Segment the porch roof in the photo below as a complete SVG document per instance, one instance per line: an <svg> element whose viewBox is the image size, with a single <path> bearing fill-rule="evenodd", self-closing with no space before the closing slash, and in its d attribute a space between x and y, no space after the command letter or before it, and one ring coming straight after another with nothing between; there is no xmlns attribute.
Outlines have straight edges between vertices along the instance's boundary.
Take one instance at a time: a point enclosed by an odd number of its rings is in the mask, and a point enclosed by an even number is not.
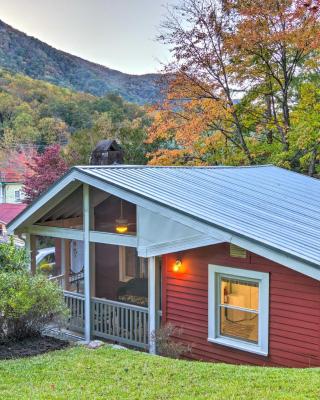
<svg viewBox="0 0 320 400"><path fill-rule="evenodd" d="M64 179L70 183L67 177L73 174L79 180L94 185L94 181L98 180L172 210L180 214L182 224L184 217L189 217L206 225L219 229L230 235L230 242L235 237L261 245L306 262L320 271L320 181L270 165L249 167L167 167L145 166L86 166L74 167ZM29 209L27 209L11 223L9 227L16 228L23 223ZM35 210L40 197L32 206ZM54 186L46 193L49 195ZM241 246L241 240L236 242Z"/></svg>

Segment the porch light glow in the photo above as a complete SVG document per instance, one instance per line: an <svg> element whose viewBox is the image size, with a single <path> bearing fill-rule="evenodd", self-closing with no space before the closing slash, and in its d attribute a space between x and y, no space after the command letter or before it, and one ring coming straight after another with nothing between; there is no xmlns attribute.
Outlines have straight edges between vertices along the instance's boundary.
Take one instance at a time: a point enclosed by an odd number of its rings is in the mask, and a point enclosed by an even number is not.
<svg viewBox="0 0 320 400"><path fill-rule="evenodd" d="M127 220L125 219L117 219L116 222L116 228L115 228L117 233L123 234L127 232L128 231L128 227Z"/></svg>
<svg viewBox="0 0 320 400"><path fill-rule="evenodd" d="M121 209L120 213L120 217L114 222L116 223L115 228L116 232L122 234L126 233L128 230L128 220L123 217L123 203L121 199L120 204Z"/></svg>
<svg viewBox="0 0 320 400"><path fill-rule="evenodd" d="M181 272L182 267L182 263L181 260L179 260L177 259L174 264L173 267L173 272Z"/></svg>

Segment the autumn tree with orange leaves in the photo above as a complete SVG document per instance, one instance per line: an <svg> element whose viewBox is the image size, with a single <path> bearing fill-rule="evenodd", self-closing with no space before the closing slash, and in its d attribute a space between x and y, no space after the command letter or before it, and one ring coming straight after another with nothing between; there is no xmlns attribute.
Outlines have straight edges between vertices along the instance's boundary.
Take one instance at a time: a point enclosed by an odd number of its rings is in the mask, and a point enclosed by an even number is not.
<svg viewBox="0 0 320 400"><path fill-rule="evenodd" d="M292 126L291 113L295 113L294 124L297 120L297 109L301 109L299 93L301 85L307 82L320 85L316 79L319 66L319 10L313 2L286 0L186 0L168 9L168 16L162 27L163 33L159 39L170 46L173 61L165 67L168 84L166 100L153 110L154 122L149 132L148 142L157 143L157 150L150 154L150 164L221 164L246 165L269 162L297 169L305 168L312 176L317 172L319 143L316 135L312 147L313 169L308 167L309 147L307 151L294 143L297 137L296 126ZM304 156L303 168L299 161ZM316 163L314 157L316 151Z"/></svg>

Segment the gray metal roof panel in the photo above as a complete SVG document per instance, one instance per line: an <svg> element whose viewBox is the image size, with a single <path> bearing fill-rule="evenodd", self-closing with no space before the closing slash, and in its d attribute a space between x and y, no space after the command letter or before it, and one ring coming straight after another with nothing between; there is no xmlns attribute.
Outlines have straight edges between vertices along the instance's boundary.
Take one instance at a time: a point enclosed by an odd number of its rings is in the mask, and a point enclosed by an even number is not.
<svg viewBox="0 0 320 400"><path fill-rule="evenodd" d="M272 166L240 167L163 167L141 166L85 166L75 168L90 175L108 182L197 218L207 223L222 227L230 231L260 242L320 265L320 181L296 173Z"/></svg>

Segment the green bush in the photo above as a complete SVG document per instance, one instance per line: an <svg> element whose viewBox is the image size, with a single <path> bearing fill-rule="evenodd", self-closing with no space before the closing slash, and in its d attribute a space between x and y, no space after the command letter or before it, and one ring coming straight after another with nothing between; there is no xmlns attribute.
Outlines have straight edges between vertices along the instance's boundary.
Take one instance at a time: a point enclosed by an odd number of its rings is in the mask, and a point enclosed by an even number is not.
<svg viewBox="0 0 320 400"><path fill-rule="evenodd" d="M27 337L41 334L46 325L50 323L56 323L61 324L67 316L68 312L63 300L63 296L61 290L56 283L50 281L44 276L40 274L33 276L26 272L0 272L0 341L13 340L20 340Z"/></svg>
<svg viewBox="0 0 320 400"><path fill-rule="evenodd" d="M9 243L0 243L0 272L5 271L7 272L12 271L21 271L26 270L29 264L30 260L26 250L23 248L17 248L14 244L12 236Z"/></svg>

